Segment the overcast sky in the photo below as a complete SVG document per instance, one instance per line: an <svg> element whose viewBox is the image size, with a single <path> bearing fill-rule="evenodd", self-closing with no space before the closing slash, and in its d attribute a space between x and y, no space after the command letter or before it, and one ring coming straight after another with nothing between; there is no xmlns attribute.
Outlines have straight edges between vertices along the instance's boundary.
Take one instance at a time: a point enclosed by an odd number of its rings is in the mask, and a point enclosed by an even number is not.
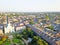
<svg viewBox="0 0 60 45"><path fill-rule="evenodd" d="M0 0L0 12L12 12L10 11L17 12L38 12L51 11L60 11L60 0Z"/></svg>

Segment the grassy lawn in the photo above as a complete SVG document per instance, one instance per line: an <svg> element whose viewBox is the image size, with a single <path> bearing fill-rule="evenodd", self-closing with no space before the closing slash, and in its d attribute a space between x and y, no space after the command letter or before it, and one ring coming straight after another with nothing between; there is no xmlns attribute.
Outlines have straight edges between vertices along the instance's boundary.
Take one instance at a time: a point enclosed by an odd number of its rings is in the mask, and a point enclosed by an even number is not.
<svg viewBox="0 0 60 45"><path fill-rule="evenodd" d="M14 38L13 37L12 42L15 44L24 45L20 39ZM11 42L7 40L2 44L5 45L10 45L11 43Z"/></svg>
<svg viewBox="0 0 60 45"><path fill-rule="evenodd" d="M15 43L19 43L21 41L18 39L14 38L13 41Z"/></svg>
<svg viewBox="0 0 60 45"><path fill-rule="evenodd" d="M22 41L20 39L14 38L13 41L13 43L16 43L20 45L23 45Z"/></svg>
<svg viewBox="0 0 60 45"><path fill-rule="evenodd" d="M6 43L5 41L3 45L10 45L12 43L10 41L6 41Z"/></svg>
<svg viewBox="0 0 60 45"><path fill-rule="evenodd" d="M16 36L16 34L12 34L13 38L12 39L12 43L15 44L24 45L22 40L21 39L17 39ZM7 39L7 40L3 42L1 40L0 42L1 44L6 45L10 45L11 44L11 40Z"/></svg>

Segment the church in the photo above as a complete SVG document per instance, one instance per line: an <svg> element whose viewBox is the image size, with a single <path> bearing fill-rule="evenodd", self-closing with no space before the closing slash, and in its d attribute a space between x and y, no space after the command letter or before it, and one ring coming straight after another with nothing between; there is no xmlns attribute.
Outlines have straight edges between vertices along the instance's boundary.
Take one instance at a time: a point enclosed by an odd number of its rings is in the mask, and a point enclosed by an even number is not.
<svg viewBox="0 0 60 45"><path fill-rule="evenodd" d="M4 28L4 33L15 32L14 27L14 25L13 27L9 21L8 23L8 16L6 16L7 23L5 27Z"/></svg>

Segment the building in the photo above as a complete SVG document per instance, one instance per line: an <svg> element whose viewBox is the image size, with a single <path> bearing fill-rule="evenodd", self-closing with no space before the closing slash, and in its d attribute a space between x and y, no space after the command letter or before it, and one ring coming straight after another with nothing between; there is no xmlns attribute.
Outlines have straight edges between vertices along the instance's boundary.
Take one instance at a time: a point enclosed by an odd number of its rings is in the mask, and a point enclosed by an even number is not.
<svg viewBox="0 0 60 45"><path fill-rule="evenodd" d="M0 29L0 34L3 34L3 29Z"/></svg>
<svg viewBox="0 0 60 45"><path fill-rule="evenodd" d="M8 23L7 27L4 28L5 32L5 33L14 32L15 32L14 27L10 25L12 24Z"/></svg>
<svg viewBox="0 0 60 45"><path fill-rule="evenodd" d="M57 44L55 45L60 45L60 40L55 42Z"/></svg>
<svg viewBox="0 0 60 45"><path fill-rule="evenodd" d="M56 24L58 25L55 25L54 29L56 32L60 32L60 24Z"/></svg>
<svg viewBox="0 0 60 45"><path fill-rule="evenodd" d="M0 24L0 34L3 34L4 32L4 28L2 24Z"/></svg>
<svg viewBox="0 0 60 45"><path fill-rule="evenodd" d="M22 32L22 29L26 29L25 25L22 23L18 24L16 27L16 31L20 31L21 30Z"/></svg>
<svg viewBox="0 0 60 45"><path fill-rule="evenodd" d="M7 23L5 27L4 28L4 33L15 32L14 27L14 25L13 27L9 21L8 23L8 16L6 16Z"/></svg>

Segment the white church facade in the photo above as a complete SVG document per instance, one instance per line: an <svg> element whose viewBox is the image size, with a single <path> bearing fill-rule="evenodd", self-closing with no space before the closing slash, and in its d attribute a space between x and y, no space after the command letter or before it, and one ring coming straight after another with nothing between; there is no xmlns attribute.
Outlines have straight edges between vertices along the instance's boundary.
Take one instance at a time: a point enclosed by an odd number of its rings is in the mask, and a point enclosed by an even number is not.
<svg viewBox="0 0 60 45"><path fill-rule="evenodd" d="M5 28L4 27L5 33L14 32L15 32L14 27L13 25L12 27L10 23L9 22Z"/></svg>

